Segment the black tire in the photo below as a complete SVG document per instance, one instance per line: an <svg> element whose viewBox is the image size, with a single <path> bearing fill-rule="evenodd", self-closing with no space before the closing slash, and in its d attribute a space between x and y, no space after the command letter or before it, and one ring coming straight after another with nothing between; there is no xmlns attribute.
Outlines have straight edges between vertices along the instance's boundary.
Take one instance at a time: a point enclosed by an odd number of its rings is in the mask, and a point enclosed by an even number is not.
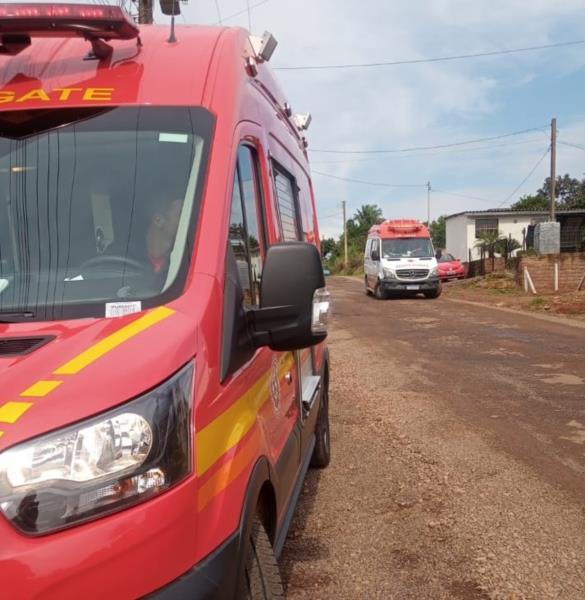
<svg viewBox="0 0 585 600"><path fill-rule="evenodd" d="M310 467L321 469L325 468L329 465L331 458L330 429L329 412L328 386L326 382L321 400L317 424L315 429L316 443L311 460Z"/></svg>
<svg viewBox="0 0 585 600"><path fill-rule="evenodd" d="M376 299L381 300L386 299L386 294L382 289L379 282L378 281L375 288L374 295Z"/></svg>
<svg viewBox="0 0 585 600"><path fill-rule="evenodd" d="M248 600L271 600L284 599L285 597L280 574L272 546L263 525L256 516L252 524L248 542L244 580L244 591L240 598Z"/></svg>
<svg viewBox="0 0 585 600"><path fill-rule="evenodd" d="M435 290L433 290L425 291L424 294L426 298L433 299L437 298L441 295L442 291L442 287L441 285Z"/></svg>

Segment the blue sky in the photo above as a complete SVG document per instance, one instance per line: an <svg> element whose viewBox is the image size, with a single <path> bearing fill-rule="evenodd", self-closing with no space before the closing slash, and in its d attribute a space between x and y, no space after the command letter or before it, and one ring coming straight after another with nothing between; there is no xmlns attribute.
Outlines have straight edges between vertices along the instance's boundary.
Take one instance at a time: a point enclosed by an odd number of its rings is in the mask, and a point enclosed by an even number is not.
<svg viewBox="0 0 585 600"><path fill-rule="evenodd" d="M433 190L431 197L431 216L496 207L504 202L547 150L550 118L558 117L559 139L585 145L585 44L558 49L439 63L331 71L278 71L295 112L311 112L314 118L309 133L312 169L338 177L421 187L376 187L341 181L313 174L322 234L338 236L342 228L341 201L346 200L349 216L365 202L381 205L385 217L426 218L426 182L430 179ZM418 0L409 3L384 0L267 0L251 11L253 33L270 30L280 42L271 63L273 67L401 60L489 51L585 39L585 0ZM441 151L367 156L317 153L315 149L372 150L434 145L503 134L530 128L541 128L536 132L492 142ZM178 22L213 24L219 20L215 0L190 0ZM585 151L558 145L558 172L581 176L585 173ZM227 25L249 26L245 0L217 0L222 18L243 10L243 15L226 20ZM548 155L510 202L539 188L549 169ZM157 14L159 24L168 20ZM250 0L252 6L262 0Z"/></svg>

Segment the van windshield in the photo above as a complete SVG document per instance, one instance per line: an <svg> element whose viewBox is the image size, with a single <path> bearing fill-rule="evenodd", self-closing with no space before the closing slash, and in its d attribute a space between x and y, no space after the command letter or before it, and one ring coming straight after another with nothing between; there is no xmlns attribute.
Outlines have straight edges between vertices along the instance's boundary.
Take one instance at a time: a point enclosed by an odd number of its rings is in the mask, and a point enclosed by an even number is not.
<svg viewBox="0 0 585 600"><path fill-rule="evenodd" d="M214 118L203 108L173 107L95 108L0 112L0 322L113 316L131 306L133 311L165 303L182 292L189 264Z"/></svg>
<svg viewBox="0 0 585 600"><path fill-rule="evenodd" d="M383 258L389 259L394 258L412 257L427 258L432 258L434 254L432 243L430 239L426 238L398 238L394 239L388 239L382 240L382 246Z"/></svg>

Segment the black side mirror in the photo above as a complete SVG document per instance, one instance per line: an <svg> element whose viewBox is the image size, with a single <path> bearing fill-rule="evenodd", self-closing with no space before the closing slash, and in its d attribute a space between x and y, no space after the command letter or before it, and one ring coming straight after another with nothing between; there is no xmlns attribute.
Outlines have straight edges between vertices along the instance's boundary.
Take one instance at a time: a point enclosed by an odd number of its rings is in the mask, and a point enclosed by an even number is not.
<svg viewBox="0 0 585 600"><path fill-rule="evenodd" d="M161 11L164 15L173 16L177 16L181 14L180 5L179 0L160 0Z"/></svg>
<svg viewBox="0 0 585 600"><path fill-rule="evenodd" d="M271 246L268 250L263 269L261 284L261 307L249 312L253 343L256 347L267 346L274 350L281 351L297 350L317 344L327 337L326 326L329 303L326 291L322 293L322 298L316 297L315 291L325 287L325 282L320 254L314 245L302 242L288 242Z"/></svg>
<svg viewBox="0 0 585 600"><path fill-rule="evenodd" d="M379 261L380 259L380 255L378 250L374 250L371 254L371 259L374 261Z"/></svg>

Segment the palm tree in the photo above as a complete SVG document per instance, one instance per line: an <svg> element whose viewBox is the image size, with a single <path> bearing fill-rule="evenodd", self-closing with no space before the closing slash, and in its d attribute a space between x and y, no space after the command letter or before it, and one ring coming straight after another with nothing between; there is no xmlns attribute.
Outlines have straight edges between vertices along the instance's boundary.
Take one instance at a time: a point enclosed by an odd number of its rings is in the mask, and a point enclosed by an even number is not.
<svg viewBox="0 0 585 600"><path fill-rule="evenodd" d="M480 249L482 265L482 274L484 274L483 263L486 253L492 261L492 271L495 271L495 258L496 246L503 238L500 232L496 230L487 230L480 233L477 240L473 246Z"/></svg>

